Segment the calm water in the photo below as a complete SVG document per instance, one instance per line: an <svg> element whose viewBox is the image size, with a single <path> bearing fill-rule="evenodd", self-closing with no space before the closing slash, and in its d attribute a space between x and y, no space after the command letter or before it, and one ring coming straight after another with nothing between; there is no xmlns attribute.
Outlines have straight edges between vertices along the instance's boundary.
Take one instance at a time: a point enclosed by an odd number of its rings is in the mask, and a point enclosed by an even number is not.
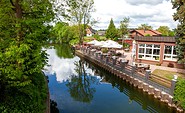
<svg viewBox="0 0 185 113"><path fill-rule="evenodd" d="M151 96L149 96L136 88L115 76L107 72L102 70L99 68L76 56L72 55L69 49L58 46L52 49L47 49L47 53L50 55L48 60L50 66L45 68L48 70L44 72L49 78L49 82L50 98L57 103L57 107L60 113L151 113L149 112L156 113L170 113L175 112L164 104L155 99Z"/></svg>

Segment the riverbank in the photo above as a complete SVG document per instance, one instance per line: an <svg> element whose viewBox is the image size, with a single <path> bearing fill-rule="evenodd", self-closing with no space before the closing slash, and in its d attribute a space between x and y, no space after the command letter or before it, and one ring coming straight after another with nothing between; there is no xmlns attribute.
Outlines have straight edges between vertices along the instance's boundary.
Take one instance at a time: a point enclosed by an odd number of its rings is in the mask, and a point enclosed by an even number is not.
<svg viewBox="0 0 185 113"><path fill-rule="evenodd" d="M148 77L147 76L143 77L140 77L135 74L133 69L135 68L130 67L130 69L127 67L120 70L115 64L114 60L108 62L108 59L103 59L103 56L98 56L98 54L97 54L93 56L92 55L89 51L84 51L82 52L78 50L76 51L76 55L77 55L86 59L90 61L103 68L111 73L112 73L118 76L124 80L128 82L134 86L140 89L143 89L143 91L148 93L149 95L153 95L154 97L158 99L162 102L163 102L167 103L170 107L174 107L178 110L176 111L182 112L183 110L179 108L174 104L173 99L172 93L171 93L173 89L172 88L170 89L166 88L155 83L151 84L153 82L151 81L147 81ZM129 71L127 70L131 70Z"/></svg>

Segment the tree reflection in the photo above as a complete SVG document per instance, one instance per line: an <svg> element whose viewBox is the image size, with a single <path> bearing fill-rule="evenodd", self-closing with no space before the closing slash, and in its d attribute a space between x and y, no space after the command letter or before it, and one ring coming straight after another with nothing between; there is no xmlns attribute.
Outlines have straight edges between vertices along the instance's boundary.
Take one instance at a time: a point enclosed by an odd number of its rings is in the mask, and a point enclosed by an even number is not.
<svg viewBox="0 0 185 113"><path fill-rule="evenodd" d="M95 88L93 88L92 89L91 84L95 83L96 79L96 78L92 76L88 76L85 69L84 64L85 66L84 61L80 60L78 61L80 62L75 62L75 67L76 65L75 71L77 72L78 76L72 76L71 81L69 81L66 85L69 89L69 90L71 97L72 97L77 101L90 103L93 98L93 94L95 93Z"/></svg>
<svg viewBox="0 0 185 113"><path fill-rule="evenodd" d="M57 107L57 103L53 100L50 99L50 113L59 113L59 109Z"/></svg>
<svg viewBox="0 0 185 113"><path fill-rule="evenodd" d="M59 44L61 45L58 44L56 45L54 45L56 52L57 56L61 58L73 58L74 56L73 52L69 44Z"/></svg>

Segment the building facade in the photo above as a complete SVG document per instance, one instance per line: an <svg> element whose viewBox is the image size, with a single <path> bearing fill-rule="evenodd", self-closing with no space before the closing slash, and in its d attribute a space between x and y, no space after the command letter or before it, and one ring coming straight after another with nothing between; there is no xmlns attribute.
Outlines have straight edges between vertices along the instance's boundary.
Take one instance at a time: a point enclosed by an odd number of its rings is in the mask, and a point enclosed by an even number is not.
<svg viewBox="0 0 185 113"><path fill-rule="evenodd" d="M160 65L169 67L184 68L184 65L180 64L178 64L177 59L176 46L175 41L175 37L135 37L136 44L135 48L136 46L135 62L140 63L145 63L149 64Z"/></svg>

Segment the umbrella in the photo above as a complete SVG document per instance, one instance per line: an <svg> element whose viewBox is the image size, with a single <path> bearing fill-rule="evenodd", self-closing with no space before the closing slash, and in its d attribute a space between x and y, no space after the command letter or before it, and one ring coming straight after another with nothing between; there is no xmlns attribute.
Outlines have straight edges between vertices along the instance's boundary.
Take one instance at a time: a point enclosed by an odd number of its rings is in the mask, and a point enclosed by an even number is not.
<svg viewBox="0 0 185 113"><path fill-rule="evenodd" d="M93 45L99 42L100 41L94 40L86 43L88 44L92 44Z"/></svg>

